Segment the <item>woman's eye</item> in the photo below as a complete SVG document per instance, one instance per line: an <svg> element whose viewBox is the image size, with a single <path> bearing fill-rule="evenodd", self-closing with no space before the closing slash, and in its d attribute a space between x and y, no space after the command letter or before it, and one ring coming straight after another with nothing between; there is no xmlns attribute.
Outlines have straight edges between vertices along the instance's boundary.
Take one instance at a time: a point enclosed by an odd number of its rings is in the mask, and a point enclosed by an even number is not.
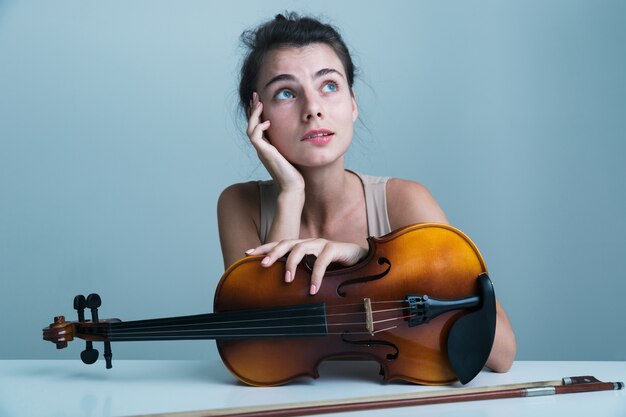
<svg viewBox="0 0 626 417"><path fill-rule="evenodd" d="M276 99L283 100L290 99L294 97L290 90L280 90L275 96Z"/></svg>
<svg viewBox="0 0 626 417"><path fill-rule="evenodd" d="M327 92L333 92L337 91L338 87L336 83L334 82L329 82L323 85L325 86L322 87L322 91Z"/></svg>

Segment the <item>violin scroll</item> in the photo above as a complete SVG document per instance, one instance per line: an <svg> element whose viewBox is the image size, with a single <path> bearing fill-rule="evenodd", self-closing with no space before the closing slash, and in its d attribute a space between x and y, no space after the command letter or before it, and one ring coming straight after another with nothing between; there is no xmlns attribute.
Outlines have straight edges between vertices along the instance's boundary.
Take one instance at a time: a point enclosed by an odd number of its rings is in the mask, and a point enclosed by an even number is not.
<svg viewBox="0 0 626 417"><path fill-rule="evenodd" d="M115 322L119 321L118 319L106 320L99 320L97 308L101 306L101 300L99 294L90 294L87 298L82 295L77 295L74 299L74 307L77 311L78 317L78 321L74 322L67 322L64 316L58 316L54 317L54 321L47 327L43 329L43 339L54 343L59 350L68 347L68 342L72 341L75 337L86 340L86 348L81 353L81 360L86 364L92 364L97 361L99 354L98 350L93 348L93 341L104 341L106 366L108 368L112 367L111 361L112 357L108 328L110 322ZM92 321L85 320L84 315L85 308L91 309Z"/></svg>
<svg viewBox="0 0 626 417"><path fill-rule="evenodd" d="M71 322L66 322L64 316L55 316L53 322L48 327L43 329L43 339L55 343L57 349L62 349L68 347L68 342L74 340L74 324Z"/></svg>

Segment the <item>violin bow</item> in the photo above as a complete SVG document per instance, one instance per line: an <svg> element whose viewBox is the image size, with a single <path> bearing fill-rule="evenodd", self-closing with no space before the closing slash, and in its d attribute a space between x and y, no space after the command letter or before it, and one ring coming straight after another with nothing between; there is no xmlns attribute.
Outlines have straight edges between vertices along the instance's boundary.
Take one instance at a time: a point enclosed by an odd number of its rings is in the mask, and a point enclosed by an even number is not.
<svg viewBox="0 0 626 417"><path fill-rule="evenodd" d="M462 388L416 393L408 393L343 399L269 405L215 409L199 411L153 414L152 416L167 417L216 417L220 416L237 417L289 417L319 414L369 410L387 408L433 404L521 397L576 393L585 392L611 390L620 390L624 388L624 382L602 382L591 376L575 376L553 381L547 381L469 388Z"/></svg>

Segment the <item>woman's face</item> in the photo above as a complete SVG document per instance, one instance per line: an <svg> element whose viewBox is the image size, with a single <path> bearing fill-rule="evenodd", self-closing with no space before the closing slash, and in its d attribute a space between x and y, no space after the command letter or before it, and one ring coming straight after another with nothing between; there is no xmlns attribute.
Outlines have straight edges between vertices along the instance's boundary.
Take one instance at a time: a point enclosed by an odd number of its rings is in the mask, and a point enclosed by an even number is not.
<svg viewBox="0 0 626 417"><path fill-rule="evenodd" d="M273 50L268 52L261 67L256 90L263 104L263 111L261 121L270 120L271 124L265 134L270 141L288 161L297 166L305 167L322 166L333 162L343 157L352 140L353 126L358 114L357 106L348 84L344 68L340 60L332 48L322 42L298 48L288 47Z"/></svg>

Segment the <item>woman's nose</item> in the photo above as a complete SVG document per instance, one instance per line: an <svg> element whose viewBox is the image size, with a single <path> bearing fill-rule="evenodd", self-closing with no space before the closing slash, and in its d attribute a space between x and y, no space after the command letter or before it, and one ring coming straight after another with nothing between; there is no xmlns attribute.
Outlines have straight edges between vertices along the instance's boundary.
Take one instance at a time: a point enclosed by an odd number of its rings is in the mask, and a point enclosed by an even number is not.
<svg viewBox="0 0 626 417"><path fill-rule="evenodd" d="M316 117L320 119L323 119L323 113L318 111L319 112L313 113L308 113L306 116L306 120L309 121L314 118Z"/></svg>
<svg viewBox="0 0 626 417"><path fill-rule="evenodd" d="M305 98L305 102L303 116L304 121L310 121L315 118L320 119L324 119L324 111L320 102L319 102L317 97L306 95Z"/></svg>

